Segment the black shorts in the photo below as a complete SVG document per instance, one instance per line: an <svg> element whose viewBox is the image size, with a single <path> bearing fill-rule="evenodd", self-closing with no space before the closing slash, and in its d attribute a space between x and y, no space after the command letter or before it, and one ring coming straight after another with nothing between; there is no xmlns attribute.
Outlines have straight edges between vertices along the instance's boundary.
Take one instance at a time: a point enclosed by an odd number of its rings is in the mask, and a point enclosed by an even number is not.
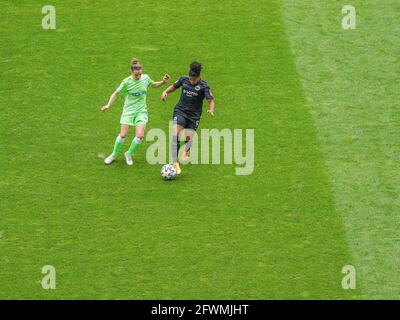
<svg viewBox="0 0 400 320"><path fill-rule="evenodd" d="M191 129L195 131L196 131L199 125L200 119L198 118L193 118L186 115L180 112L174 112L173 117L173 123L176 124L177 124L187 129Z"/></svg>

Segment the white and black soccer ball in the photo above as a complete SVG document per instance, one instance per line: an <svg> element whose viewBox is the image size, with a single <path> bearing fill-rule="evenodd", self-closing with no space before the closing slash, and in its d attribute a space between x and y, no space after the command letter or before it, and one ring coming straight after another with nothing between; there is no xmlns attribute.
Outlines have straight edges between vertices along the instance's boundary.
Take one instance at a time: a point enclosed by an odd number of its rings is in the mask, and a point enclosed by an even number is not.
<svg viewBox="0 0 400 320"><path fill-rule="evenodd" d="M165 164L162 168L161 170L161 174L164 179L167 180L172 180L176 177L177 173L176 170L173 165L169 164Z"/></svg>

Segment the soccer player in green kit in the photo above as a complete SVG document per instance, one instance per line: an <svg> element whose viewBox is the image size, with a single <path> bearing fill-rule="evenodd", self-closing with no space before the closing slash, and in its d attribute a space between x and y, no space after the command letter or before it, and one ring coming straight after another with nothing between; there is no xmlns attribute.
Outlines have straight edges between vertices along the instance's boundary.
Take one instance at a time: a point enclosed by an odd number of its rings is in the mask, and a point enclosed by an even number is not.
<svg viewBox="0 0 400 320"><path fill-rule="evenodd" d="M143 139L146 126L148 119L146 100L148 89L151 86L155 88L163 85L170 80L169 74L165 74L162 81L155 82L146 74L142 74L142 67L138 59L133 58L131 64L132 75L124 79L116 90L111 96L107 104L101 108L101 112L106 112L114 102L120 94L125 96L123 111L120 121L121 127L120 132L115 142L112 154L105 159L105 164L111 164L116 158L122 146L131 126L135 126L135 136L128 150L125 154L126 163L129 165L133 165L132 155L138 147Z"/></svg>

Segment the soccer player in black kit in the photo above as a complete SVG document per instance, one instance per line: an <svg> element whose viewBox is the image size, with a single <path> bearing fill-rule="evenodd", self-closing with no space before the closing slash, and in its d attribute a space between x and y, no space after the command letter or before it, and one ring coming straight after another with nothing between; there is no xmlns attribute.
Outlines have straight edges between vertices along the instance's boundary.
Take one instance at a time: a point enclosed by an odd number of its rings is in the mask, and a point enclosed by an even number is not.
<svg viewBox="0 0 400 320"><path fill-rule="evenodd" d="M182 90L180 98L174 109L173 116L173 136L171 148L172 158L173 163L178 175L181 171L178 160L178 154L180 146L179 139L182 131L186 128L186 134L185 149L182 158L185 162L190 156L191 139L199 124L202 112L203 99L207 99L209 106L207 112L214 117L214 112L215 104L213 95L206 81L202 80L200 76L202 65L198 62L195 61L190 64L189 76L183 76L163 92L161 96L162 101L166 101L168 94L181 87L182 87Z"/></svg>

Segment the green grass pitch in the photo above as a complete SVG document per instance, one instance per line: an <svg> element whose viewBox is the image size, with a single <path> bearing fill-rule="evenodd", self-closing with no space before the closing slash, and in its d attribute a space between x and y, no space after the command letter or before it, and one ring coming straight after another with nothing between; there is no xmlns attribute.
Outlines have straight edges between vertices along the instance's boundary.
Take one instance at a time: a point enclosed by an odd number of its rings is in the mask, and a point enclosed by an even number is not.
<svg viewBox="0 0 400 320"><path fill-rule="evenodd" d="M351 4L357 9L357 25L355 30L342 30L342 8L348 2L338 0L160 1L156 2L118 1L25 1L18 3L2 0L0 26L0 108L0 299L311 299L400 298L400 245L398 233L400 201L399 150L400 122L398 85L399 61L400 3L394 0L370 1L353 0ZM145 160L146 142L137 151L134 167L127 167L122 158L111 166L105 166L99 155L109 154L118 131L122 101L121 97L105 115L98 111L121 81L129 72L129 63L132 56L140 58L145 72L158 81L166 71L175 79L186 73L188 64L195 58L204 64L203 78L208 81L216 98L216 118L203 115L200 128L255 129L255 169L251 176L235 176L235 165L184 165L182 176L170 183L162 181L159 173L161 165L149 165ZM160 102L161 89L149 89L149 127L166 130L178 93L171 94L166 105ZM57 272L56 290L43 290L41 267L53 264ZM56 30L43 30L41 9L46 4L56 6ZM356 290L343 290L341 269L346 265L353 265L357 272Z"/></svg>

